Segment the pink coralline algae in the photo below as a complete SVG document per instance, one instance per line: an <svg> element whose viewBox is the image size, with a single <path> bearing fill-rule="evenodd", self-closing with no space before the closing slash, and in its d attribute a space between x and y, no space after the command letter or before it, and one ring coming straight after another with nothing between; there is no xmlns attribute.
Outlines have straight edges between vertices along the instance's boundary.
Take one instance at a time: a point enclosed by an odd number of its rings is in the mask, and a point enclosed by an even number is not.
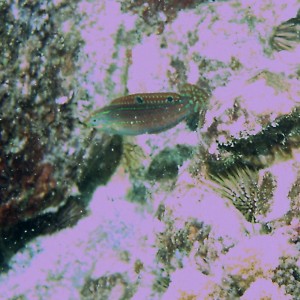
<svg viewBox="0 0 300 300"><path fill-rule="evenodd" d="M1 222L14 231L10 236L3 226L0 242L0 259L10 270L0 275L1 295L3 299L128 299L270 299L283 300L299 298L299 240L300 166L299 53L297 47L288 51L272 51L269 41L273 28L294 17L299 5L299 1L223 1L137 1L85 0L75 3L68 1L14 1L1 14L0 32L5 33L0 48L4 73L0 71L1 119L0 162ZM165 94L188 82L199 86L203 78L212 89L202 124L190 132L183 123L157 134L123 137L117 134L113 136L82 124L96 107L113 108L108 99L118 99L115 103L135 95L137 103L143 102L143 95L153 93ZM14 255L11 246L19 241L32 229L41 232L41 224L48 226L47 235L34 238ZM64 207L73 202L82 203L89 213L70 227L70 217L81 212L80 207ZM53 222L48 225L49 214L58 216L58 232L53 231ZM131 149L122 161L119 154ZM72 16L61 26L60 20ZM79 36L86 42L81 45Z"/></svg>

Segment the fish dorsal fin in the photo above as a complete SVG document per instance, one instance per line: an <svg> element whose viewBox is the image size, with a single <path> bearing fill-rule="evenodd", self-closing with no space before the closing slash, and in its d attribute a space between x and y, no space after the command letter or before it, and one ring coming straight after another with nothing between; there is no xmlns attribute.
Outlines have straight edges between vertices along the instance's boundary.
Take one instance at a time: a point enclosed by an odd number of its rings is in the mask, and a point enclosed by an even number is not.
<svg viewBox="0 0 300 300"><path fill-rule="evenodd" d="M132 94L114 99L110 104L111 105L119 105L146 104L159 104L176 102L180 100L180 95L176 93L171 92L169 93L165 92L163 93L142 93Z"/></svg>

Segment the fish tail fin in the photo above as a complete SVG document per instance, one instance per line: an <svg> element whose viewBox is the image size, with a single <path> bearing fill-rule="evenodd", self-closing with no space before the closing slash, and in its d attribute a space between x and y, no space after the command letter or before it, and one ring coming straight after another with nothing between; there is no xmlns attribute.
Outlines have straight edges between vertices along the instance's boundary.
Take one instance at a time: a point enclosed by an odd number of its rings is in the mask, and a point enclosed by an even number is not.
<svg viewBox="0 0 300 300"><path fill-rule="evenodd" d="M211 95L211 91L207 83L205 82L201 82L201 87L197 86L198 85L188 84L189 83L184 84L180 90L180 95L183 97L189 97L194 105L194 112L196 112L200 110L206 109L207 105L207 101L210 97Z"/></svg>

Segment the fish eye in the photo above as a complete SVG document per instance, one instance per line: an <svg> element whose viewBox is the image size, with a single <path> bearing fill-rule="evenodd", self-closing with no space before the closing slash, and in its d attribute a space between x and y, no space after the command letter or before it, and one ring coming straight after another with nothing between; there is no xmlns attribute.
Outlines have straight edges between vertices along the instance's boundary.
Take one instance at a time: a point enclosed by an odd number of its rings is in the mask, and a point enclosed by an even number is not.
<svg viewBox="0 0 300 300"><path fill-rule="evenodd" d="M165 99L167 100L165 101L170 103L174 101L174 98L171 96L169 96Z"/></svg>
<svg viewBox="0 0 300 300"><path fill-rule="evenodd" d="M135 99L136 103L141 104L144 102L143 98L140 96L136 96Z"/></svg>

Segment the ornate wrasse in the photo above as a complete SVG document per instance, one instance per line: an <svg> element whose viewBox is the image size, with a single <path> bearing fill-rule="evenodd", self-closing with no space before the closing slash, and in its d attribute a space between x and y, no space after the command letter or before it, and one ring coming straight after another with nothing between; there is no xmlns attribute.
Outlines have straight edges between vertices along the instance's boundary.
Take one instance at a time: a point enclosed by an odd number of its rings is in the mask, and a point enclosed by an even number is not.
<svg viewBox="0 0 300 300"><path fill-rule="evenodd" d="M108 105L94 112L84 123L89 127L96 127L110 134L129 135L137 135L147 133L158 133L173 127L189 116L197 112L206 108L206 102L210 95L209 91L190 84L185 84L182 88L179 93L145 93L133 94L115 99Z"/></svg>

